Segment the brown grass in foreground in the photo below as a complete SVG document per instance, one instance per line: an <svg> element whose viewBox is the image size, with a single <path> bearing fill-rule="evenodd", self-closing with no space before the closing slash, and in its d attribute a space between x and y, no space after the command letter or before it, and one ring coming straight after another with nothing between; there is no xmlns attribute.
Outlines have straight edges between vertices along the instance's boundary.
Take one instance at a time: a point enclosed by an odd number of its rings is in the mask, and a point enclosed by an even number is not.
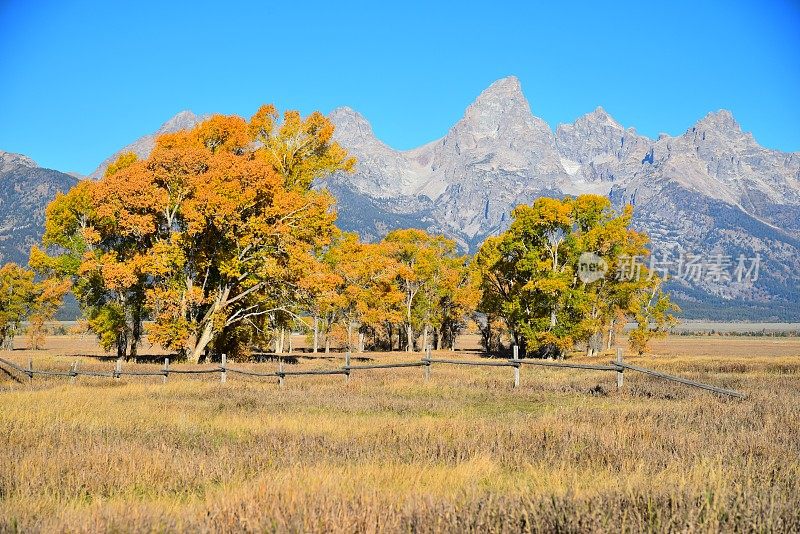
<svg viewBox="0 0 800 534"><path fill-rule="evenodd" d="M404 531L741 531L800 531L800 340L745 340L681 338L658 343L658 357L632 358L632 362L743 391L750 397L740 402L628 372L622 393L613 390L614 373L523 368L521 389L511 389L512 369L434 366L431 381L425 384L419 368L354 373L348 385L342 377L289 377L283 390L274 382L230 375L226 387L219 386L218 375L176 377L164 386L158 378L92 379L36 378L32 387L0 373L0 531ZM35 367L66 369L73 360L47 352L35 356ZM341 361L300 359L294 368L341 366ZM367 355L379 362L417 359L420 355ZM80 366L108 369L114 364L83 358ZM27 351L2 354L27 363Z"/></svg>

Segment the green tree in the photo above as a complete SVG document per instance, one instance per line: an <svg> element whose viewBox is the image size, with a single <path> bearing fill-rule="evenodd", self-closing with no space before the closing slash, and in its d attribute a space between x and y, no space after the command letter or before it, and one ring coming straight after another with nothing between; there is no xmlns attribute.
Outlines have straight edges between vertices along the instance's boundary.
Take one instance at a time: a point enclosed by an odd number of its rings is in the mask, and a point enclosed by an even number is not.
<svg viewBox="0 0 800 534"><path fill-rule="evenodd" d="M486 325L492 325L495 317L501 317L507 324L513 340L524 351L560 357L579 342L585 342L590 355L600 349L604 332L611 331L621 311L628 317L635 315L637 309L662 310L667 318L672 308L667 297L662 292L658 306L638 305L646 287L659 280L640 263L637 277L619 277L620 265L626 258L641 258L647 255L647 237L631 229L632 209L628 206L621 215L613 210L607 198L595 195L561 199L539 198L530 206L519 206L512 212L513 222L503 235L486 240L472 263L481 280L482 297L479 309L487 315ZM598 276L585 276L579 270L586 259L601 262L605 270ZM492 339L488 333L483 338Z"/></svg>

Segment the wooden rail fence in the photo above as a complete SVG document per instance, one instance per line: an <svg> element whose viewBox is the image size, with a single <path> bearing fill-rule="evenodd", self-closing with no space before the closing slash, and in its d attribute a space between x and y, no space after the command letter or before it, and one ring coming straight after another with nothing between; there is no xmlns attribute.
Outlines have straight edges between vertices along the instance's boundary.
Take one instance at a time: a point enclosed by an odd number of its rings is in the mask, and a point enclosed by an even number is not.
<svg viewBox="0 0 800 534"><path fill-rule="evenodd" d="M561 362L521 358L515 345L512 358L507 360L466 360L435 358L431 357L431 347L427 348L425 356L419 361L390 363L351 365L349 351L345 356L345 366L331 369L285 370L281 359L277 371L257 371L229 366L225 354L219 366L190 369L181 369L170 367L170 359L165 357L162 369L149 371L123 370L121 361L117 361L113 371L108 372L79 369L77 360L68 371L35 370L30 359L27 368L0 357L0 364L27 376L32 382L34 375L60 377L69 377L73 383L78 376L114 378L119 379L124 376L161 376L165 384L171 374L201 374L220 373L220 383L226 383L228 373L257 377L269 377L278 378L279 385L283 386L286 377L293 376L320 375L343 375L347 382L352 371L417 367L424 367L424 380L429 381L433 364L500 367L512 367L514 371L514 388L520 387L520 367L527 365L557 368L615 372L617 389L622 389L624 381L624 371L629 370L719 394L743 399L747 396L740 392L706 384L654 370L629 364L624 361L621 349L617 349L617 358L607 365Z"/></svg>

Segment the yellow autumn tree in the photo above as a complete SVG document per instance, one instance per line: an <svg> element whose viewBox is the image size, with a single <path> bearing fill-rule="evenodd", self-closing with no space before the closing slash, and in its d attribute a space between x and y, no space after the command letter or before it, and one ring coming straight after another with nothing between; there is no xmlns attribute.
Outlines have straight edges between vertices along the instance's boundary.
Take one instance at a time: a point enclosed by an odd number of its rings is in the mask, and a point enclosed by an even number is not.
<svg viewBox="0 0 800 534"><path fill-rule="evenodd" d="M155 321L152 331L153 339L171 348L186 351L191 361L198 361L211 345L224 346L220 336L243 335L236 328L246 324L256 331L265 317L296 316L299 308L301 281L314 265L309 255L329 240L333 229L332 199L328 194L310 189L312 180L333 172L352 169L353 161L331 138L332 126L319 113L302 120L296 112L287 112L280 123L272 106L265 106L248 122L240 118L216 116L190 131L161 136L150 158L115 175L120 180L143 177L160 209L144 212L154 217L155 235L146 266L155 283L148 294Z"/></svg>
<svg viewBox="0 0 800 534"><path fill-rule="evenodd" d="M105 178L99 182L83 180L65 194L58 194L47 208L42 248L32 247L29 263L37 272L51 279L68 282L91 328L97 335L101 345L107 350L116 347L118 358L124 358L129 352L134 357L142 331L144 293L143 274L134 270L140 264L134 259L142 255L135 242L135 233L129 233L117 222L113 211L101 209L107 199L104 192L97 193L110 173L128 166L136 157L132 155L124 155L110 166Z"/></svg>
<svg viewBox="0 0 800 534"><path fill-rule="evenodd" d="M380 328L387 320L397 321L402 295L395 284L399 265L381 244L362 243L356 234L344 232L326 252L324 259L330 270L335 273L340 283L334 288L335 296L327 301L335 305L335 316L345 332L345 342L348 350L364 351L366 334L372 332L374 341L376 329ZM354 338L358 335L357 344Z"/></svg>
<svg viewBox="0 0 800 534"><path fill-rule="evenodd" d="M311 189L312 182L334 172L352 170L355 161L332 139L333 125L318 112L305 118L290 110L281 119L273 106L264 106L248 121L236 116L215 116L188 131L160 135L150 156L143 161L124 154L97 184L81 183L76 189L57 199L48 211L48 225L44 245L50 248L50 256L37 249L32 254L38 266L73 278L92 327L102 333L101 342L115 338L117 346L126 345L125 335L137 339L144 314L154 319L149 331L151 340L187 355L191 361L232 348L236 350L264 337L263 329L279 317L297 318L305 296L301 282L314 267L310 255L330 240L334 218L331 195Z"/></svg>
<svg viewBox="0 0 800 534"><path fill-rule="evenodd" d="M403 325L406 335L406 351L413 351L418 333L422 333L421 348L428 347L431 333L436 329L436 336L450 344L463 318L478 301L477 288L469 277L466 257L458 256L455 242L441 235L431 235L420 229L402 229L390 232L384 240L388 255L397 262L396 284L403 295Z"/></svg>
<svg viewBox="0 0 800 534"><path fill-rule="evenodd" d="M31 349L39 349L45 334L45 323L53 319L69 286L67 282L58 280L49 280L37 281L34 272L14 263L8 263L0 266L0 348L13 348L13 340L24 321L28 321L28 335Z"/></svg>
<svg viewBox="0 0 800 534"><path fill-rule="evenodd" d="M487 239L476 256L473 265L481 280L482 297L480 310L486 314L487 331L500 316L508 327L513 341L525 352L559 357L580 343L586 343L588 355L593 355L602 348L603 333L614 331L616 322L626 318L636 320L639 326L631 341L642 343L665 328L675 308L660 289L662 281L640 264L635 277L618 277L623 261L647 256L648 237L632 229L632 208L626 207L620 214L612 208L609 199L596 195L582 195L575 198L556 199L539 198L530 205L518 206L512 213L513 221L508 230L498 237ZM582 260L603 268L594 276L582 276L579 270ZM483 337L489 344L493 338L488 330ZM650 321L658 323L654 331Z"/></svg>

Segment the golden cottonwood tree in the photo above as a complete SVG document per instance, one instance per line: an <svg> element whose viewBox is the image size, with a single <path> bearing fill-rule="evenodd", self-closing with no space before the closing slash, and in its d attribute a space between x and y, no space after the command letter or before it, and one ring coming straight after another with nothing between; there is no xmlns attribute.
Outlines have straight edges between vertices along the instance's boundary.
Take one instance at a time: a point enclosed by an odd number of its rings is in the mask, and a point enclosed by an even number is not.
<svg viewBox="0 0 800 534"><path fill-rule="evenodd" d="M34 274L13 263L8 263L0 267L0 348L12 348L14 338L22 322L30 312L34 298Z"/></svg>
<svg viewBox="0 0 800 534"><path fill-rule="evenodd" d="M34 253L38 262L78 278L79 292L113 294L116 299L86 298L87 303L101 303L106 316L137 314L131 324L140 324L141 314L148 312L154 321L149 333L153 341L185 353L192 362L216 348L239 345L230 339L243 335L249 339L265 325L265 317L278 312L295 315L302 295L302 281L313 267L311 252L328 243L333 229L332 199L327 193L311 190L311 182L333 172L352 170L355 161L332 139L333 125L318 112L304 119L297 112L286 112L281 121L273 106L263 106L249 121L233 116L215 116L191 130L159 136L150 157L141 161L125 156L109 168L108 174L97 184L86 184L58 199L48 211L49 232L44 243L70 251L47 259L44 254ZM124 319L113 318L112 323L125 323ZM118 307L109 306L108 300L118 303Z"/></svg>
<svg viewBox="0 0 800 534"><path fill-rule="evenodd" d="M292 313L299 281L308 274L310 252L329 241L333 228L332 198L327 194L309 189L312 181L329 173L351 169L354 161L331 139L333 128L324 117L315 113L303 121L295 112L287 112L279 125L273 107L262 107L249 123L237 117L214 117L191 131L162 137L142 171L161 196L160 236L151 253L151 271L156 282L150 294L155 320L153 338L170 347L187 350L191 361L197 361L212 341L227 328L243 322L255 326L257 317L276 312Z"/></svg>
<svg viewBox="0 0 800 534"><path fill-rule="evenodd" d="M398 274L402 267L393 254L395 250L393 246L384 242L365 244L362 255L365 264L369 266L369 272L367 276L361 275L361 292L363 299L360 304L361 337L359 345L363 348L363 337L370 333L374 349L381 345L380 339L385 333L386 337L386 346L390 351L392 347L392 340L390 334L392 330L391 326L402 322L404 305L404 294L398 284Z"/></svg>
<svg viewBox="0 0 800 534"><path fill-rule="evenodd" d="M28 328L27 333L30 349L37 350L41 348L46 334L46 323L52 320L61 306L65 295L69 291L70 285L69 280L45 279L36 283L34 289L34 299L28 317Z"/></svg>
<svg viewBox="0 0 800 534"><path fill-rule="evenodd" d="M334 288L335 298L329 300L337 305L336 316L346 332L346 345L348 350L355 350L354 333L358 332L358 350L363 352L366 329L374 328L388 320L394 320L403 296L396 286L397 274L400 266L391 255L386 254L386 247L380 244L368 243L361 243L356 234L345 233L325 252L324 261L338 278L339 284Z"/></svg>
<svg viewBox="0 0 800 534"><path fill-rule="evenodd" d="M404 326L406 333L406 351L413 351L416 338L415 332L422 331L422 347L427 347L431 328L441 329L444 325L452 330L453 322L461 319L477 298L477 293L469 291L467 264L466 259L457 255L455 242L440 235L432 236L419 229L403 229L390 232L384 239L387 252L398 264L396 282L403 295Z"/></svg>
<svg viewBox="0 0 800 534"><path fill-rule="evenodd" d="M54 280L68 281L92 330L96 333L101 344L106 350L115 347L119 358L125 357L129 348L132 356L136 355L136 348L142 333L144 290L141 262L136 260L141 254L130 237L117 231L120 226L113 213L103 209L104 194L97 192L103 182L83 180L65 194L58 194L47 208L43 248L33 247L29 264L38 272ZM137 158L131 154L125 154L110 166L106 176L128 165Z"/></svg>
<svg viewBox="0 0 800 534"><path fill-rule="evenodd" d="M473 315L480 300L479 280L471 268L469 259L465 256L443 256L440 266L437 286L435 291L425 293L433 297L425 300L431 300L432 308L429 316L431 325L434 330L434 341L436 349L447 348L454 348L455 340L457 336L466 325L465 320Z"/></svg>
<svg viewBox="0 0 800 534"><path fill-rule="evenodd" d="M309 270L309 275L301 280L302 287L306 290L308 297L306 305L306 309L312 319L312 352L317 353L322 338L326 354L330 351L331 331L338 318L339 311L343 304L340 288L343 282L341 276L335 272L335 267L326 261L324 253L316 256L316 266Z"/></svg>

